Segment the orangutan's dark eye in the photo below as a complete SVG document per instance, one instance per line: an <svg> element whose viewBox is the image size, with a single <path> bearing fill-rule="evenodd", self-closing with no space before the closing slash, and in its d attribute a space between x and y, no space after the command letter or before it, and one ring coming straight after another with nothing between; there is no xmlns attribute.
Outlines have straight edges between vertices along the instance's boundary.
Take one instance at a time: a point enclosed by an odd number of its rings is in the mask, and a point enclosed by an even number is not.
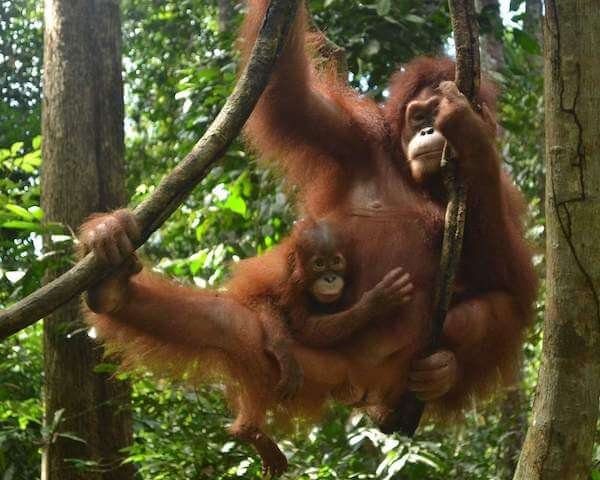
<svg viewBox="0 0 600 480"><path fill-rule="evenodd" d="M322 258L318 258L313 261L313 266L315 270L323 270L325 267L325 262Z"/></svg>

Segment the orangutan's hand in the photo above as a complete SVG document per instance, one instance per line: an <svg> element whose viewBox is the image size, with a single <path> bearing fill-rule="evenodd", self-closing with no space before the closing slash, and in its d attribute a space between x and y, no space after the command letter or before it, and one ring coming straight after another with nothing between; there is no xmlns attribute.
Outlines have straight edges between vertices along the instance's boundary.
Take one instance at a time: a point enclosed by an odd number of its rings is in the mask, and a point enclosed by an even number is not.
<svg viewBox="0 0 600 480"><path fill-rule="evenodd" d="M409 374L408 388L416 394L418 398L424 401L432 401L446 394L453 388L457 381L458 377L458 365L454 353L448 350L441 350L429 356L412 362Z"/></svg>

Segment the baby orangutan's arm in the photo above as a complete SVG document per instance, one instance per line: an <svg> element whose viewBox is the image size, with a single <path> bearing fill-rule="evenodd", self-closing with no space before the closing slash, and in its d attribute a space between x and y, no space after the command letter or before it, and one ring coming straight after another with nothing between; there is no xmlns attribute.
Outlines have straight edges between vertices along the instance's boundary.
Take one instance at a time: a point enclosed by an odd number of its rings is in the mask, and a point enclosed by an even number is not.
<svg viewBox="0 0 600 480"><path fill-rule="evenodd" d="M413 288L409 274L400 267L391 271L371 290L365 293L357 303L348 309L338 313L322 315L311 315L303 320L297 319L292 319L292 328L295 338L302 344L317 347L327 347L339 344L350 337L374 319L384 317L394 313L403 305L411 301Z"/></svg>

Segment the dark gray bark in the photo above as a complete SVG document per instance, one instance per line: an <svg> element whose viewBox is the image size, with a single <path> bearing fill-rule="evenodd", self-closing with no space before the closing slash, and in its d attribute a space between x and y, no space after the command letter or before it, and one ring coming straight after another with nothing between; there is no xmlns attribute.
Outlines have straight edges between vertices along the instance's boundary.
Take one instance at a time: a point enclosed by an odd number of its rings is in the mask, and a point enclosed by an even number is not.
<svg viewBox="0 0 600 480"><path fill-rule="evenodd" d="M123 88L121 74L121 38L119 2L106 0L45 0L43 133L42 204L47 221L60 222L75 230L90 213L109 210L125 204L123 122ZM133 466L121 466L121 449L132 444L132 430L129 383L112 379L106 374L94 373L94 368L103 361L101 348L88 336L77 300L72 301L46 318L44 324L46 425L52 425L58 411L64 412L43 453L42 470L44 480L131 480L134 474ZM72 458L95 462L97 466L86 472L74 468ZM68 433L80 438L83 442L63 437L60 433ZM51 280L61 272L53 271L47 275L46 281ZM47 248L53 248L46 239Z"/></svg>
<svg viewBox="0 0 600 480"><path fill-rule="evenodd" d="M433 326L429 346L432 351L438 349L441 340L443 325L452 299L454 282L460 262L467 209L466 210L467 192L463 179L458 176L457 159L452 156L451 151L446 141L441 162L442 179L447 193L447 202L441 253L435 289L435 296L433 316ZM456 51L456 65L455 82L459 90L471 103L475 109L480 107L474 103L479 91L481 79L479 41L479 31L474 0L448 0L450 14ZM390 431L399 431L411 437L419 425L425 405L413 392L408 392L405 396L402 409L388 420Z"/></svg>
<svg viewBox="0 0 600 480"><path fill-rule="evenodd" d="M542 0L526 0L525 4L526 6L524 22L524 30L535 38L541 47L543 44L543 34L542 23L543 7Z"/></svg>
<svg viewBox="0 0 600 480"><path fill-rule="evenodd" d="M531 423L514 478L520 480L589 480L598 413L600 388L600 241L600 143L597 138L600 127L600 98L596 92L600 78L600 19L597 0L547 0L544 24L545 58L546 142L547 175L546 184L547 252L547 294L542 361Z"/></svg>
<svg viewBox="0 0 600 480"><path fill-rule="evenodd" d="M524 30L538 42L541 51L544 43L542 23L543 9L542 0L526 0L526 7L523 25ZM529 55L529 62L532 68L542 71L543 67L543 57L539 55Z"/></svg>
<svg viewBox="0 0 600 480"><path fill-rule="evenodd" d="M500 6L498 0L476 0L477 9L484 22L481 27L481 36L482 66L485 71L492 71L497 72L502 70L505 64L504 59L504 52L502 38L502 34L503 26L500 14Z"/></svg>
<svg viewBox="0 0 600 480"><path fill-rule="evenodd" d="M503 433L502 440L499 446L499 452L497 466L497 474L499 479L512 479L517 465L527 428L527 406L528 400L523 389L522 380L522 374L519 377L512 386L505 389L499 405L500 415L499 424L500 428Z"/></svg>
<svg viewBox="0 0 600 480"><path fill-rule="evenodd" d="M220 32L224 32L228 30L231 26L231 22L234 14L234 6L235 0L218 0L218 24Z"/></svg>

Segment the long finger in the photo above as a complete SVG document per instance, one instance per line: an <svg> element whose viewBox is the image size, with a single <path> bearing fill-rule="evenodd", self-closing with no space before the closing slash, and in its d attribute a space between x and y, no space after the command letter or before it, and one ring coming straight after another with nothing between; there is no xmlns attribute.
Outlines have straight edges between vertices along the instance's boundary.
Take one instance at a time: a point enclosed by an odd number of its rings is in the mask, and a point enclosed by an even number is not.
<svg viewBox="0 0 600 480"><path fill-rule="evenodd" d="M120 254L116 241L110 235L106 234L107 235L102 235L101 243L101 247L104 252L108 260L112 265L116 265L120 264L123 258Z"/></svg>
<svg viewBox="0 0 600 480"><path fill-rule="evenodd" d="M91 241L90 246L95 255L99 258L101 262L105 263L109 263L109 259L104 245L103 238L102 234L97 229L90 233L90 237L89 237Z"/></svg>
<svg viewBox="0 0 600 480"><path fill-rule="evenodd" d="M402 275L403 271L403 267L399 267L394 269L389 272L385 276L381 282L381 286L390 286L394 284L398 278Z"/></svg>
<svg viewBox="0 0 600 480"><path fill-rule="evenodd" d="M405 285L396 286L397 289L398 287L398 294L401 295L406 295L412 293L414 289L414 284L410 283Z"/></svg>
<svg viewBox="0 0 600 480"><path fill-rule="evenodd" d="M130 240L127 234L123 231L119 231L116 235L116 241L121 257L124 258L133 253L134 249L133 245Z"/></svg>
<svg viewBox="0 0 600 480"><path fill-rule="evenodd" d="M129 211L125 210L121 210L115 213L121 224L125 229L129 237L133 242L137 242L139 240L141 233L139 227L135 218Z"/></svg>

